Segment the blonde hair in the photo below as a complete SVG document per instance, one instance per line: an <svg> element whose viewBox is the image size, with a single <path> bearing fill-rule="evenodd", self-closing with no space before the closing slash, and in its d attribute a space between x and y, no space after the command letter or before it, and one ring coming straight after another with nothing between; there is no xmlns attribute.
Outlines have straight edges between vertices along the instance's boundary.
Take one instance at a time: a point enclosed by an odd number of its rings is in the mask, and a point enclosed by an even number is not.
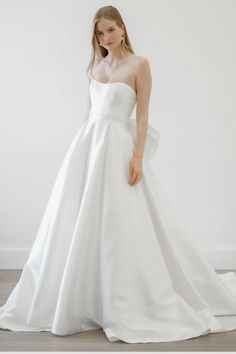
<svg viewBox="0 0 236 354"><path fill-rule="evenodd" d="M121 15L115 7L111 6L105 6L98 9L94 16L92 26L92 37L91 41L92 47L92 52L89 64L86 70L87 75L92 75L92 70L95 64L95 63L99 63L101 59L105 57L108 53L107 49L99 45L95 32L96 25L99 21L103 19L107 19L115 22L120 27L123 23L124 29L124 38L121 44L121 48L123 56L127 53L135 53L131 45L127 32L126 28Z"/></svg>

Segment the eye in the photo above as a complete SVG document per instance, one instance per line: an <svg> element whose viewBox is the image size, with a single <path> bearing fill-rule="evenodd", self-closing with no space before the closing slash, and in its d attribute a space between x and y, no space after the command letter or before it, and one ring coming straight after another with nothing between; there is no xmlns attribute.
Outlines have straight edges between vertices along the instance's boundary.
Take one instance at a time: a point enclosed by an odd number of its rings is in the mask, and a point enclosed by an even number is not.
<svg viewBox="0 0 236 354"><path fill-rule="evenodd" d="M110 31L114 31L114 29L110 29Z"/></svg>

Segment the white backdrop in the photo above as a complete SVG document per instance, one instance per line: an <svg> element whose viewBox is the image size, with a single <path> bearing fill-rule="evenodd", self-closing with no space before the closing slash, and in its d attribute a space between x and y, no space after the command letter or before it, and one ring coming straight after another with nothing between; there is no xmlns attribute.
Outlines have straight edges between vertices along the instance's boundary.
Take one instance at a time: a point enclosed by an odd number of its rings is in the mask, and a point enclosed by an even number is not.
<svg viewBox="0 0 236 354"><path fill-rule="evenodd" d="M236 21L236 0L176 0L120 1L36 0L0 0L0 117L1 121L0 140L0 196L0 268L22 268L34 241L51 190L62 160L72 140L83 121L87 102L87 82L85 71L91 52L91 25L94 14L100 6L113 5L119 9L125 22L131 42L136 54L147 57L151 64L153 83L150 107L150 122L160 133L159 150L151 162L163 189L190 232L189 236L197 240L208 260L217 269L236 269L236 259L235 183L236 177L236 68Z"/></svg>

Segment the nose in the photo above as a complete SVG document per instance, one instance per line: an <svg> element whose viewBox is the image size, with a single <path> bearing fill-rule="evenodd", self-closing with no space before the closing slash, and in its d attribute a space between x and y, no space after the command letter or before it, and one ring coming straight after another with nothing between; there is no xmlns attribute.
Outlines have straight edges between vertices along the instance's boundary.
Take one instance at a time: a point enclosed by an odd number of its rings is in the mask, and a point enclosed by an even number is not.
<svg viewBox="0 0 236 354"><path fill-rule="evenodd" d="M110 42L111 42L111 41L110 37L108 37L104 36L104 41L106 44Z"/></svg>

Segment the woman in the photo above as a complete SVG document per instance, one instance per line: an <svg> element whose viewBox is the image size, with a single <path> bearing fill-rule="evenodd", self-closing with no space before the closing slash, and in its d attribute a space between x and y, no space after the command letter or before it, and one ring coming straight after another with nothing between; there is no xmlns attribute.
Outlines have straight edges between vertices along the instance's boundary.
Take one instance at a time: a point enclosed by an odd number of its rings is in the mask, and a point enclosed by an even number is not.
<svg viewBox="0 0 236 354"><path fill-rule="evenodd" d="M92 41L93 53L88 69L90 76L88 114L68 150L60 169L52 191L35 241L20 278L5 304L0 310L0 327L14 331L49 331L56 335L66 335L82 331L102 328L109 342L120 340L129 343L166 342L186 339L217 332L224 332L236 329L236 277L232 271L220 276L209 266L195 243L191 240L159 185L157 178L149 165L149 161L156 151L160 135L148 122L148 111L151 88L151 74L148 59L134 55L121 14L113 6L104 6L94 16ZM130 118L136 104L136 119Z"/></svg>

